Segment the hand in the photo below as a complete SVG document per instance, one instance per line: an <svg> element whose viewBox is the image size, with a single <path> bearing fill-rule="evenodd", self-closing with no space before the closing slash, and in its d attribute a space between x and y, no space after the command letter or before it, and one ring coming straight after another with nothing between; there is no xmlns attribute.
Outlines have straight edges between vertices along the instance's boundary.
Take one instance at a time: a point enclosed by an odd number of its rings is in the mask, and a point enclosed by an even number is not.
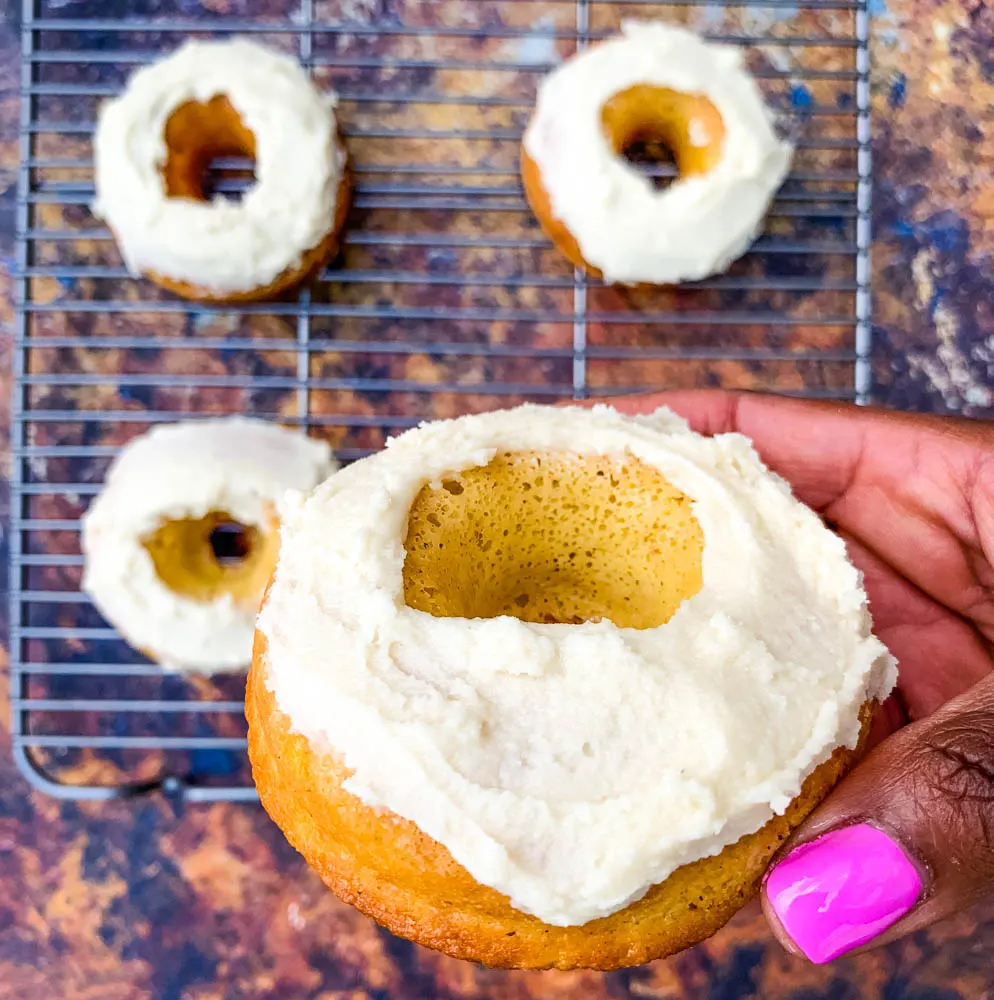
<svg viewBox="0 0 994 1000"><path fill-rule="evenodd" d="M900 661L899 688L880 711L874 736L882 741L805 822L767 875L762 905L774 931L788 949L823 963L864 944L891 941L994 893L994 585L994 425L747 394L693 391L610 400L622 412L650 412L662 404L683 415L700 434L737 431L749 437L766 464L791 484L797 497L817 511L846 541L853 562L863 571L876 633Z"/></svg>

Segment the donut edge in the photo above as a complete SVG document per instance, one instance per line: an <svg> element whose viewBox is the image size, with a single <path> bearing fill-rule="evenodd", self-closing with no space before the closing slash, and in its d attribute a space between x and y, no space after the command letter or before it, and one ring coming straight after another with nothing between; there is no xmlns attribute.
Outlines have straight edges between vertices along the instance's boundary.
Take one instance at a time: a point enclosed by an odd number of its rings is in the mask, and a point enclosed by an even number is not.
<svg viewBox="0 0 994 1000"><path fill-rule="evenodd" d="M175 280L158 272L146 271L140 276L182 298L208 305L235 305L269 301L315 277L320 270L336 256L340 248L340 241L351 205L353 178L351 161L348 157L343 167L336 194L335 212L331 227L320 243L306 252L297 266L285 270L266 285L240 292L222 292L208 287Z"/></svg>
<svg viewBox="0 0 994 1000"><path fill-rule="evenodd" d="M316 750L305 736L293 731L292 720L281 711L266 684L267 641L257 629L246 692L249 758L262 805L290 842L334 893L397 936L449 955L496 968L569 970L583 968L611 971L666 957L709 938L758 892L765 871L777 850L865 752L876 703L868 700L860 710L861 731L856 749L840 747L810 774L785 813L711 857L685 865L624 909L580 926L556 927L513 908L505 895L476 881L442 846L410 822L385 809L371 808L342 787L350 772L333 752Z"/></svg>
<svg viewBox="0 0 994 1000"><path fill-rule="evenodd" d="M603 273L586 260L575 237L565 224L554 215L549 194L545 186L540 167L522 144L521 150L520 167L522 183L527 202L545 234L550 238L556 247L575 267L584 271L592 277L603 279Z"/></svg>

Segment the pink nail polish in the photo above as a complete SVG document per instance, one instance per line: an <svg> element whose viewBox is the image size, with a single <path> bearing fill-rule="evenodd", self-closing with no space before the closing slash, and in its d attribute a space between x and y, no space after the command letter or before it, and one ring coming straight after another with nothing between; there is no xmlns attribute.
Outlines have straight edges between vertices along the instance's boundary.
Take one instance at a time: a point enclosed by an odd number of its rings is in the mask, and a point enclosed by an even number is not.
<svg viewBox="0 0 994 1000"><path fill-rule="evenodd" d="M873 939L912 909L921 894L923 881L914 865L895 841L873 826L860 824L833 831L795 849L768 874L765 885L766 896L786 932L811 961L821 965Z"/></svg>

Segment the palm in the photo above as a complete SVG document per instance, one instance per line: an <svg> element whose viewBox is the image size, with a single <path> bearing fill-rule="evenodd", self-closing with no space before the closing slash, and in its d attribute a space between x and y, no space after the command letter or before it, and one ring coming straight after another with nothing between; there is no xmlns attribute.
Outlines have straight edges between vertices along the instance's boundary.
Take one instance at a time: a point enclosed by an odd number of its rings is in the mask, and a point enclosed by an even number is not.
<svg viewBox="0 0 994 1000"><path fill-rule="evenodd" d="M735 430L751 437L764 462L790 482L797 496L820 513L847 541L852 559L864 573L875 631L900 661L899 689L880 717L878 736L931 712L987 675L994 667L994 568L994 431L983 424L899 415L830 404L815 404L776 398L708 392L677 393L615 402L628 412L643 412L664 404L686 417L697 431L710 434Z"/></svg>

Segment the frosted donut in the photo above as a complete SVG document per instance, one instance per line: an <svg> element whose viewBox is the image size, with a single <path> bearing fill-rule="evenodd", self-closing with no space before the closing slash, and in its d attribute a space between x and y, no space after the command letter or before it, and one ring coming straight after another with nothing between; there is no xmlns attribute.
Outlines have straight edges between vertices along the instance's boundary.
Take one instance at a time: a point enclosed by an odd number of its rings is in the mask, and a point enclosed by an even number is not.
<svg viewBox="0 0 994 1000"><path fill-rule="evenodd" d="M335 97L319 93L297 61L254 43L239 39L223 42L189 41L172 55L133 74L123 94L101 106L94 142L96 200L92 208L112 229L128 268L183 297L211 302L229 303L267 299L307 278L334 255L349 203L349 172L334 113ZM213 158L236 155L255 159L255 181L239 202L205 198L202 178Z"/></svg>
<svg viewBox="0 0 994 1000"><path fill-rule="evenodd" d="M522 174L526 196L543 229L574 265L616 284L675 284L721 272L746 251L756 237L773 196L789 170L792 148L775 134L770 113L737 48L709 44L687 30L658 23L627 22L622 34L574 56L544 80L523 143ZM666 189L659 190L620 155L637 142L662 142L672 153L680 176Z"/></svg>
<svg viewBox="0 0 994 1000"><path fill-rule="evenodd" d="M872 704L886 696L895 680L894 662L872 634L864 591L842 543L767 470L741 435L701 438L669 413L633 420L603 406L592 411L532 407L423 425L284 507L280 559L260 616L247 694L250 758L262 803L293 844L338 894L400 935L459 957L504 967L615 968L659 958L712 934L754 892L775 849L842 775L864 745Z"/></svg>
<svg viewBox="0 0 994 1000"><path fill-rule="evenodd" d="M237 417L160 426L129 443L111 465L104 488L83 519L81 544L85 558L83 588L106 619L134 646L170 669L204 672L244 669L250 659L255 616L265 587L275 565L279 546L276 507L287 490L309 490L336 468L327 444L266 422Z"/></svg>

